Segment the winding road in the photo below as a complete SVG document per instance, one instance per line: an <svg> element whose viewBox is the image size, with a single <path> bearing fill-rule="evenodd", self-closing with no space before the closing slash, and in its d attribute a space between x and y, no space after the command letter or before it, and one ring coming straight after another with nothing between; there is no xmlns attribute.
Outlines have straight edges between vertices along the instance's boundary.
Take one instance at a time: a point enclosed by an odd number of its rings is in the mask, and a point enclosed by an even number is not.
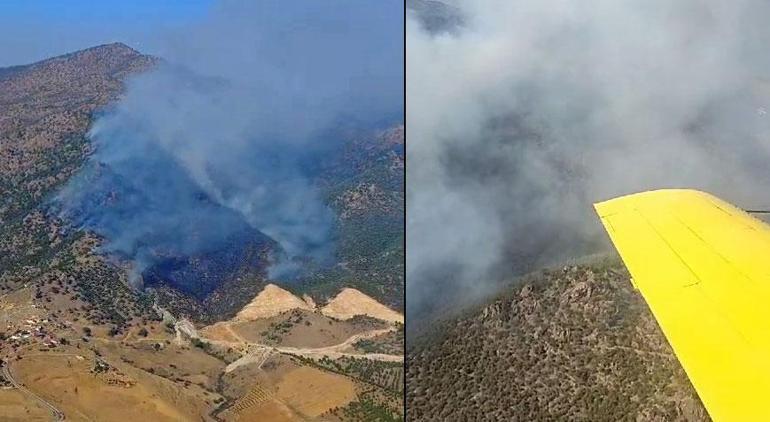
<svg viewBox="0 0 770 422"><path fill-rule="evenodd" d="M52 413L53 419L55 421L61 421L65 420L65 416L63 412L57 408L51 403L29 390L21 384L16 381L8 365L4 365L1 367L3 377L7 379L14 387L24 394L28 395L42 404Z"/></svg>

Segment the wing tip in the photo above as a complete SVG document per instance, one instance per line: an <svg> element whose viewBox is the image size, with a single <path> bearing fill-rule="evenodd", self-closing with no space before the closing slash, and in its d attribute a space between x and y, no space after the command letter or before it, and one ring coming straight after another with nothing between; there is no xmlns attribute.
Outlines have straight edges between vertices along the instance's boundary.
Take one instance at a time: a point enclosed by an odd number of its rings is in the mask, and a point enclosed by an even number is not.
<svg viewBox="0 0 770 422"><path fill-rule="evenodd" d="M688 188L663 188L659 189L638 192L620 196L594 203L593 206L600 218L606 217L613 214L633 208L636 203L643 200L659 200L668 201L694 197L704 197L713 198L713 195L696 189Z"/></svg>

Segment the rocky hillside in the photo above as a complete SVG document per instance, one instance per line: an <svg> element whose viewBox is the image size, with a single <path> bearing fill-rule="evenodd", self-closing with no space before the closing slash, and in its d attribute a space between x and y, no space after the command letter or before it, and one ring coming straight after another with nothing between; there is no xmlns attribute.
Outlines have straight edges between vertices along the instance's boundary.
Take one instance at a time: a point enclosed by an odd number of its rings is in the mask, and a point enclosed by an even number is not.
<svg viewBox="0 0 770 422"><path fill-rule="evenodd" d="M82 138L90 123L91 114L118 96L122 89L122 83L128 75L148 68L156 61L151 57L142 55L123 44L111 44L92 48L29 65L6 69L0 76L0 195L3 199L0 209L0 221L6 224L23 215L27 209L38 201L55 186L65 180L79 164L85 154L86 146Z"/></svg>
<svg viewBox="0 0 770 422"><path fill-rule="evenodd" d="M32 281L42 299L55 301L57 296L66 295L67 299L85 307L86 316L97 322L124 326L134 318L155 316L148 306L155 301L174 314L193 316L200 323L231 318L265 286L267 261L277 242L241 222L229 225L237 232L222 244L192 255L172 250L156 251L164 258L142 273L145 290L137 289L136 276L129 276L129 263L119 256L101 256L96 250L110 240L71 227L69 219L62 222L51 208L51 198L77 171L80 178L85 173L83 164L92 147L85 135L95 114L111 106L121 94L127 77L155 66L158 60L141 54L122 44L107 44L29 65L0 69L0 293L13 290ZM364 133L353 129L342 136L340 153L319 164L317 182L328 205L337 213L337 265L330 269L319 270L289 288L299 295L308 294L322 304L334 297L342 288L352 286L395 309L403 308L403 211L404 133L402 125ZM121 181L109 177L100 179L105 185L92 200L85 202L88 207L112 206ZM206 222L190 228L191 237L208 226ZM202 196L200 207L215 205ZM103 174L108 168L95 166Z"/></svg>
<svg viewBox="0 0 770 422"><path fill-rule="evenodd" d="M618 262L591 265L569 266L528 276L493 299L441 324L418 339L410 338L407 360L407 398L408 418L412 420L507 420L667 421L672 420L700 421L709 420L706 412L645 303L629 282L628 275Z"/></svg>
<svg viewBox="0 0 770 422"><path fill-rule="evenodd" d="M84 230L58 212L53 198L66 181L83 176L92 147L85 135L94 117L120 97L128 76L152 67L156 61L121 44L97 47L26 66L0 69L0 367L0 420L47 420L53 411L69 419L110 420L258 420L403 421L403 326L360 316L341 321L313 311L316 302L306 294L300 299L273 285L258 306L271 301L280 312L270 317L238 321L217 344L196 336L196 324L234 315L265 287L265 258L274 240L243 225L229 225L238 233L198 254L169 248L157 251L163 258L137 278L125 256L101 254L111 239ZM341 248L336 269L289 287L332 299L347 281L365 287L370 294L399 296L403 293L402 263L389 265L390 260L403 261L403 129L350 137L344 154L328 164L320 183L329 205L338 213ZM105 188L86 206L107 206L121 191L116 178L103 178ZM209 220L196 225L185 219L193 238L202 230L219 228ZM11 387L18 381L25 389ZM51 405L44 408L41 397ZM299 304L310 309L293 309ZM96 169L107 171L99 162Z"/></svg>
<svg viewBox="0 0 770 422"><path fill-rule="evenodd" d="M85 315L95 322L112 322L120 325L135 316L146 314L147 302L129 288L120 269L90 252L102 241L86 233L63 230L63 223L45 212L46 199L80 167L89 151L89 145L85 138L93 114L118 97L128 76L154 66L156 59L141 54L123 44L111 44L96 47L29 65L3 69L0 73L0 294L30 283L36 288L36 296L51 301L51 297L60 296L83 308Z"/></svg>
<svg viewBox="0 0 770 422"><path fill-rule="evenodd" d="M322 304L332 299L342 288L353 287L398 311L403 311L404 279L404 152L404 128L402 124L382 131L370 133L354 133L348 136L341 153L336 159L324 165L324 170L318 182L323 189L327 202L337 215L337 265L330 269L317 272L302 285L295 288L298 292L309 292Z"/></svg>

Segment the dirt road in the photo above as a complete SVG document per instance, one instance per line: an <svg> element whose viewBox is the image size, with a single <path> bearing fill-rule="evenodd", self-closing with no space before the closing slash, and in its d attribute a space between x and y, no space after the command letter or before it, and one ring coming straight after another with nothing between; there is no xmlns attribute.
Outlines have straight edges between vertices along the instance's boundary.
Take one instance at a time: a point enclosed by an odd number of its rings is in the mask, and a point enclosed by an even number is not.
<svg viewBox="0 0 770 422"><path fill-rule="evenodd" d="M369 353L361 354L344 352L344 350L351 347L360 340L375 337L395 330L394 326L386 329L373 330L366 332L353 335L343 342L335 345L317 348L272 347L280 352L298 355L306 357L321 356L327 356L331 358L338 358L344 356L391 362L403 362L403 356L377 353Z"/></svg>
<svg viewBox="0 0 770 422"><path fill-rule="evenodd" d="M234 331L228 323L223 327L238 341L216 340L204 339L213 343L235 346L251 346L259 348L268 348L283 353L292 354L307 357L318 357L327 356L330 358L350 357L359 358L365 358L373 360L392 362L403 362L403 356L377 353L352 353L344 351L360 340L370 338L396 330L395 326L383 329L373 330L353 335L341 343L329 346L314 348L305 348L278 346L269 345L251 342L248 341Z"/></svg>

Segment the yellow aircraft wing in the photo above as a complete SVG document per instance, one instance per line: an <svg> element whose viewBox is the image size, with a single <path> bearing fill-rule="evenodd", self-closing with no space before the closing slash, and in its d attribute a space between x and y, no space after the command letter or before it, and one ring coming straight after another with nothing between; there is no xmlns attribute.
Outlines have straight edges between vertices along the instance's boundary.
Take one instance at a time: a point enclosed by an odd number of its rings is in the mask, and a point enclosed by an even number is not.
<svg viewBox="0 0 770 422"><path fill-rule="evenodd" d="M770 421L770 227L747 213L709 194L693 190L674 189L645 192L621 197L595 204L596 211L631 275L632 281L646 301L710 415L714 421Z"/></svg>

